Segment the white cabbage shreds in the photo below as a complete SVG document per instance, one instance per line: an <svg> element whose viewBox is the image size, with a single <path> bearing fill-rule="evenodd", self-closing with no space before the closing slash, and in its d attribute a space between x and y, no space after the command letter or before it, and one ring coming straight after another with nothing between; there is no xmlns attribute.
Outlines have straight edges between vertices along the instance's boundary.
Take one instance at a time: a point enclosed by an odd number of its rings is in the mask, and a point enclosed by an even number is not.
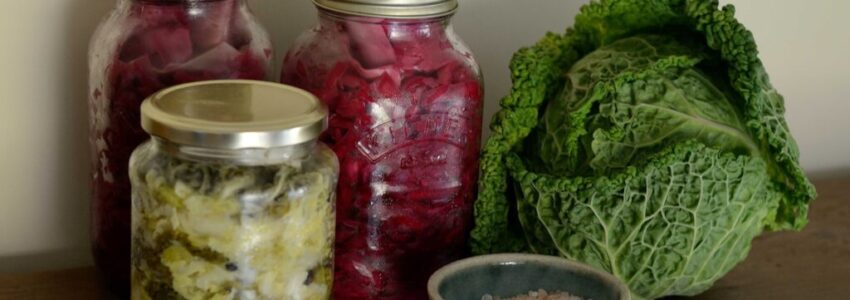
<svg viewBox="0 0 850 300"><path fill-rule="evenodd" d="M289 299L323 300L331 298L333 236L335 219L333 193L336 183L335 158L329 149L323 147L319 156L312 161L260 166L237 166L206 162L187 161L165 156L147 157L133 172L134 190L132 289L136 299L215 299L266 300Z"/></svg>

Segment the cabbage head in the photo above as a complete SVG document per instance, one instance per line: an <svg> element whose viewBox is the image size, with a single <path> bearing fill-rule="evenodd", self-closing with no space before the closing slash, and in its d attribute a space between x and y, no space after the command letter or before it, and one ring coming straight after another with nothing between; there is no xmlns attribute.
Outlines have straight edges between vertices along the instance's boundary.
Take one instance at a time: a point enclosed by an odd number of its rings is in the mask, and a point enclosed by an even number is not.
<svg viewBox="0 0 850 300"><path fill-rule="evenodd" d="M799 151L784 118L784 100L770 83L751 33L735 19L733 6L722 7L714 0L603 0L584 5L573 26L563 34L548 33L537 45L519 50L511 64L513 86L491 123L492 134L484 148L479 192L471 247L476 254L524 251L563 256L604 269L627 283L636 299L653 299L671 295L700 294L747 256L753 238L766 230L797 230L806 225L808 204L817 194L798 163Z"/></svg>

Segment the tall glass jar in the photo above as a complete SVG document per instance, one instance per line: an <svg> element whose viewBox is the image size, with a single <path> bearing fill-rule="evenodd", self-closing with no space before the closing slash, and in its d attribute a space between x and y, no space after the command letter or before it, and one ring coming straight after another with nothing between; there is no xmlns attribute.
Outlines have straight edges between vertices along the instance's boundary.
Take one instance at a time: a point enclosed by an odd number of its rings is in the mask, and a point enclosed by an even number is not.
<svg viewBox="0 0 850 300"><path fill-rule="evenodd" d="M453 31L449 20L457 8L455 0L313 0L319 9L319 25L299 37L284 59L282 82L303 88L317 95L330 109L330 127L321 139L334 149L341 161L341 170L338 200L334 298L339 299L426 299L426 283L430 274L439 267L465 255L477 185L479 152L482 118L482 82L479 68L470 51Z"/></svg>
<svg viewBox="0 0 850 300"><path fill-rule="evenodd" d="M132 299L331 299L335 213L334 197L339 166L334 152L317 139L326 125L327 110L316 97L302 90L278 84L249 81L214 81L181 85L155 94L142 105L142 126L154 139L138 147L131 157L130 174L133 188L132 217Z"/></svg>
<svg viewBox="0 0 850 300"><path fill-rule="evenodd" d="M117 0L117 6L100 25L92 38L89 55L90 71L90 134L92 174L91 234L93 255L110 288L125 294L129 286L130 220L130 184L127 171L129 157L134 148L148 138L139 125L139 106L146 97L163 88L186 82L215 79L272 79L269 72L272 49L267 34L257 22L243 0Z"/></svg>

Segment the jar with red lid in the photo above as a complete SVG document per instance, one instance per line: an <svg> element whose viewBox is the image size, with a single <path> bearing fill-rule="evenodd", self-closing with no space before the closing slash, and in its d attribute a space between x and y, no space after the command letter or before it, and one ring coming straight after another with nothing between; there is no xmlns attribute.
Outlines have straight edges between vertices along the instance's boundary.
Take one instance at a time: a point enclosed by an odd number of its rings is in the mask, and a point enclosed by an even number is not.
<svg viewBox="0 0 850 300"><path fill-rule="evenodd" d="M453 0L414 0L392 1L366 0L313 0L319 11L319 24L299 37L284 59L282 82L305 89L317 95L330 109L329 128L321 139L335 150L342 164L337 196L337 226L334 299L426 299L426 281L434 270L466 254L468 235L472 222L472 207L477 187L479 152L482 124L483 85L478 65L469 49L453 30L450 20L459 5Z"/></svg>
<svg viewBox="0 0 850 300"><path fill-rule="evenodd" d="M140 105L145 98L164 88L188 82L217 79L271 79L270 64L272 49L267 33L258 23L244 0L118 0L115 8L100 24L91 41L89 55L90 79L89 110L92 177L91 232L93 257L110 288L126 295L129 290L130 257L131 189L128 173L128 163L132 151L149 137L140 126Z"/></svg>

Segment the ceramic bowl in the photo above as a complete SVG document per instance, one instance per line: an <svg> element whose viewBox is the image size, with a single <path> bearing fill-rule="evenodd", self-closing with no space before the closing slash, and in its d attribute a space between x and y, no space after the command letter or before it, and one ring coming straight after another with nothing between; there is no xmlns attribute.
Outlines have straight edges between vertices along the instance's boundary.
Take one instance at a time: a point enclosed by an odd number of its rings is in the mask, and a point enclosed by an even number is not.
<svg viewBox="0 0 850 300"><path fill-rule="evenodd" d="M566 292L584 299L603 300L630 300L630 295L626 286L612 275L583 264L552 256L525 254L495 254L468 258L452 263L440 269L432 275L428 283L429 297L433 300L480 300L485 295L504 298L508 298L541 289L551 292Z"/></svg>

